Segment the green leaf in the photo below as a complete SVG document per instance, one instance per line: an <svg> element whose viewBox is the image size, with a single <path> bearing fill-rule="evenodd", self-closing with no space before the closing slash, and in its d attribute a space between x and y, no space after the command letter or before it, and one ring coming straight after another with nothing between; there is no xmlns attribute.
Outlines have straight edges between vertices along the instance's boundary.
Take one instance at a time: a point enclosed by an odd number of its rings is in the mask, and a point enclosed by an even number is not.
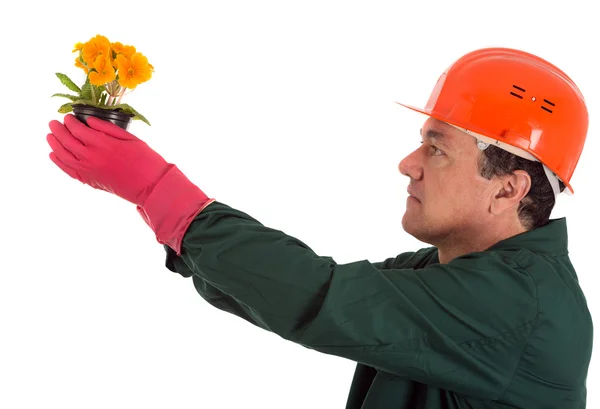
<svg viewBox="0 0 600 409"><path fill-rule="evenodd" d="M95 98L97 102L98 106L100 106L104 105L104 101L106 100L107 94L105 85L103 84L104 85L96 86L94 84L94 91L93 95L95 95Z"/></svg>
<svg viewBox="0 0 600 409"><path fill-rule="evenodd" d="M61 73L55 73L56 75L60 80L62 84L63 84L72 91L79 93L77 94L81 93L81 89L66 75Z"/></svg>
<svg viewBox="0 0 600 409"><path fill-rule="evenodd" d="M122 103L122 104L115 105L115 106L111 108L121 108L123 112L129 113L134 115L134 120L141 120L147 124L150 125L149 121L141 114L127 104Z"/></svg>
<svg viewBox="0 0 600 409"><path fill-rule="evenodd" d="M80 94L81 98L89 101L93 101L92 94L92 86L89 81L89 78L86 78L86 81L83 86ZM95 100L93 104L95 105Z"/></svg>
<svg viewBox="0 0 600 409"><path fill-rule="evenodd" d="M79 99L79 96L72 95L68 94L60 93L56 93L51 96L52 97L62 97L70 99L71 101L75 101L75 100Z"/></svg>
<svg viewBox="0 0 600 409"><path fill-rule="evenodd" d="M93 101L86 99L78 99L72 102L73 105L94 105Z"/></svg>
<svg viewBox="0 0 600 409"><path fill-rule="evenodd" d="M73 103L67 103L63 105L58 109L59 114L60 113L67 113L72 112L73 109L72 106Z"/></svg>

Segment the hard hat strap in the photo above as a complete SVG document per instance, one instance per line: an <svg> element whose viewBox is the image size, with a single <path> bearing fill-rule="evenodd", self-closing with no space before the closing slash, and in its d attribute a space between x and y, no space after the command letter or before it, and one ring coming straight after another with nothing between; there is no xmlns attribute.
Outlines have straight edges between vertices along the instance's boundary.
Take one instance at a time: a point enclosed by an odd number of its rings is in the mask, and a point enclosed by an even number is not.
<svg viewBox="0 0 600 409"><path fill-rule="evenodd" d="M555 198L561 193L560 191L559 184L559 180L555 174L545 165L543 163L543 167L547 177L553 190Z"/></svg>

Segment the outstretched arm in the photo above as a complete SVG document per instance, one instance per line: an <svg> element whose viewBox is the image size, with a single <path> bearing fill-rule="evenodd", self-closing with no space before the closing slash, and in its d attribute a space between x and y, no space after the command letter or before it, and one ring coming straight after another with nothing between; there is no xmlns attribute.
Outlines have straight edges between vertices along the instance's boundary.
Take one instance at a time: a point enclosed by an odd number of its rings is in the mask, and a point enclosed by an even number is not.
<svg viewBox="0 0 600 409"><path fill-rule="evenodd" d="M173 266L190 272L200 293L212 303L284 338L318 351L343 357L389 373L475 397L495 400L508 385L527 342L538 313L535 284L514 258L519 255L489 252L485 255L474 253L443 265L436 262L434 249L426 249L375 265L366 260L343 264L318 255L298 239L262 224L243 212L211 199L174 165L168 163L139 139L113 124L93 118L88 119L89 128L67 114L65 126L53 120L48 141L53 148L52 159L62 170L86 184L113 193L134 204L159 241L174 250Z"/></svg>

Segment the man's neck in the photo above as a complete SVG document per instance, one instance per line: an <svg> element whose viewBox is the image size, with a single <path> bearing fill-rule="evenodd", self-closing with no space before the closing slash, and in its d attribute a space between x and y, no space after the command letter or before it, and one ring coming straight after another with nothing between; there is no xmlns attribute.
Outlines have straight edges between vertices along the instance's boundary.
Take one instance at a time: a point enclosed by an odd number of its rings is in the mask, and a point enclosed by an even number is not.
<svg viewBox="0 0 600 409"><path fill-rule="evenodd" d="M457 235L453 235L446 237L444 241L436 246L438 250L439 263L445 264L456 258L469 253L483 251L491 247L501 241L522 233L526 231L519 223L501 226L491 226L485 229L478 229L477 233L471 232L463 232Z"/></svg>

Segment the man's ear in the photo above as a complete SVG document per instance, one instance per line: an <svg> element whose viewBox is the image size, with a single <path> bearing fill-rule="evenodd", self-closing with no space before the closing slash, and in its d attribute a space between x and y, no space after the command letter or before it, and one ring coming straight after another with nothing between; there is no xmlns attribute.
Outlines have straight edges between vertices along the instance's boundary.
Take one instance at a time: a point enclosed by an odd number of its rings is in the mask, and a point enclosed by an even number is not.
<svg viewBox="0 0 600 409"><path fill-rule="evenodd" d="M531 187L531 177L525 170L516 170L511 174L505 175L497 177L498 181L497 188L491 204L490 210L494 215L498 215L518 206L528 193Z"/></svg>

